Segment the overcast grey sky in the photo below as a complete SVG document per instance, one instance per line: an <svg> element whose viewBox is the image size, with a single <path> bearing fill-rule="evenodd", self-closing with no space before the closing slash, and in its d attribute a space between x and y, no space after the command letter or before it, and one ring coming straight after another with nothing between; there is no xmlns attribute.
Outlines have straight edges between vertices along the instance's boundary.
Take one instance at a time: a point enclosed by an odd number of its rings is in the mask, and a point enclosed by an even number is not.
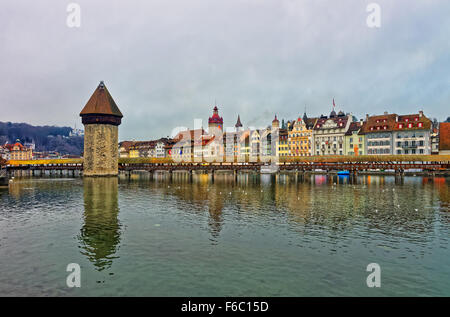
<svg viewBox="0 0 450 317"><path fill-rule="evenodd" d="M24 122L39 124L81 126L79 113L100 81L104 81L124 115L123 123L120 127L120 139L149 139L169 135L175 126L193 126L193 118L202 118L206 126L215 99L226 126L234 125L238 112L245 126L264 126L270 123L275 112L281 118L295 118L303 113L305 105L309 116L329 114L334 97L339 111L351 112L359 118L367 114L378 114L387 111L402 114L416 112L422 108L427 116L443 120L450 115L450 0L389 0L383 1L345 0L172 0L122 1L2 0L0 4L0 121ZM381 5L381 28L369 28L366 23L367 16L366 7L371 1ZM71 1L81 5L81 28L68 28L66 7Z"/></svg>

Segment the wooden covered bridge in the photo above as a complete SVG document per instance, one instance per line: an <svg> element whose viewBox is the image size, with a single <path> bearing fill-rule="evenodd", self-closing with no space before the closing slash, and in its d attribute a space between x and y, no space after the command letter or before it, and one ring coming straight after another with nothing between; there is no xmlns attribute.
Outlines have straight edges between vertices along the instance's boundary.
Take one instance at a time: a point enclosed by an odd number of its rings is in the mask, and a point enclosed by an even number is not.
<svg viewBox="0 0 450 317"><path fill-rule="evenodd" d="M438 172L450 175L450 155L409 155L397 156L382 155L376 156L322 156L287 158L281 158L271 164L270 158L257 159L253 160L247 157L242 159L226 157L222 158L222 162L209 162L205 161L177 162L169 158L119 158L119 171L129 173L136 171L145 171L149 172L166 171L170 173L174 171L185 171L189 172L200 171L206 172L225 171L232 171L236 173L242 171L252 171L259 172L263 169L270 167L277 172L286 171L308 172L309 171L334 172L343 170L356 173L362 171L388 171L400 173L410 170L434 173ZM50 159L46 160L12 161L7 161L2 168L9 175L27 174L32 176L61 174L74 176L82 175L83 167L83 159Z"/></svg>

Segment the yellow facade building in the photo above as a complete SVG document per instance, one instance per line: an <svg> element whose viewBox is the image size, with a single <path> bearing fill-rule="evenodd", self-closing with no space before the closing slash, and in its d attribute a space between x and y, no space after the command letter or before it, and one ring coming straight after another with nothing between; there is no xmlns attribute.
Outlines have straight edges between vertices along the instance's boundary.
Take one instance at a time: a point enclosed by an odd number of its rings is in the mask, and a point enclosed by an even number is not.
<svg viewBox="0 0 450 317"><path fill-rule="evenodd" d="M311 156L311 149L312 129L308 128L307 124L303 119L299 117L296 121L294 121L288 129L289 156L296 157Z"/></svg>

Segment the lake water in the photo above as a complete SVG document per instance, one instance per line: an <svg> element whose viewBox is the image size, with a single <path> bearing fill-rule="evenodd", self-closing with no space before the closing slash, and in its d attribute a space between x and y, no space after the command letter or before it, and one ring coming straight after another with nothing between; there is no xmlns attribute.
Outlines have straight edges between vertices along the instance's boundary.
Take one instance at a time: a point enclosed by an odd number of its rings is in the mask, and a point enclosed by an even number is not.
<svg viewBox="0 0 450 317"><path fill-rule="evenodd" d="M0 295L125 296L421 296L450 296L450 178L360 176L356 178L316 175L307 176L242 174L236 181L232 175L216 174L214 181L207 174L190 176L175 173L172 178L162 175L134 175L130 178L18 178L7 188L0 188ZM66 283L68 263L78 263L81 268L81 288L68 288ZM378 263L381 268L381 288L369 288L366 283L368 263Z"/></svg>

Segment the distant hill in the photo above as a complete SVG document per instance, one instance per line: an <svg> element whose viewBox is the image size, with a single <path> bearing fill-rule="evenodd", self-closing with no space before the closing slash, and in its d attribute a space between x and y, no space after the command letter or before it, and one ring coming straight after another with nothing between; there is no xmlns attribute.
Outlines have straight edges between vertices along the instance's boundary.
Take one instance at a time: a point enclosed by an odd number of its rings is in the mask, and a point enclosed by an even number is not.
<svg viewBox="0 0 450 317"><path fill-rule="evenodd" d="M36 146L35 151L56 151L63 154L81 155L84 145L84 138L81 136L69 136L73 128L68 127L46 126L35 126L25 123L0 122L0 144L3 145L7 142L12 143L19 139L21 143L34 142Z"/></svg>

